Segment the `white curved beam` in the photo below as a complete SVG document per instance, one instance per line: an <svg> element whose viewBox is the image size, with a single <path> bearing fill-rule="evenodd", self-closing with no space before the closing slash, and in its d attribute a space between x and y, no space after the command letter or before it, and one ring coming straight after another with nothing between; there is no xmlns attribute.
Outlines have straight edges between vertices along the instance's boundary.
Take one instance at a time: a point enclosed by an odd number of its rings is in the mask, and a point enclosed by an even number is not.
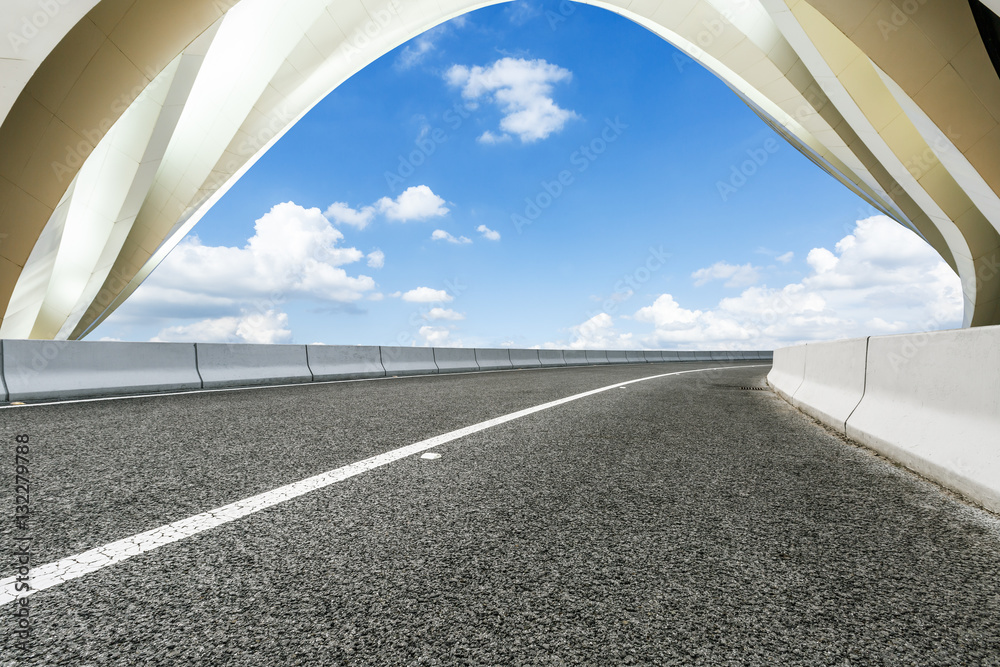
<svg viewBox="0 0 1000 667"><path fill-rule="evenodd" d="M462 0L335 0L242 0L154 80L151 93L136 101L89 158L49 220L18 279L0 331L0 336L79 338L87 333L123 302L202 216L292 125L341 83L384 53L445 20L495 2ZM613 11L651 30L708 68L799 150L870 203L924 236L962 276L967 325L1000 322L1000 281L981 281L982 268L1000 252L1000 184L979 172L917 102L813 5L823 0L598 0L588 3ZM935 160L923 173L914 173L911 156L927 154Z"/></svg>

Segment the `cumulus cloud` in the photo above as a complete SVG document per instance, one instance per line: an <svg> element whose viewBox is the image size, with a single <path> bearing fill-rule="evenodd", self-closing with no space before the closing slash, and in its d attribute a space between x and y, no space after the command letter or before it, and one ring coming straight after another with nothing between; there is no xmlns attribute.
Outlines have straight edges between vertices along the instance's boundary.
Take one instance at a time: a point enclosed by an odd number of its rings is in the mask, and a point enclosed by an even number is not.
<svg viewBox="0 0 1000 667"><path fill-rule="evenodd" d="M721 260L709 267L697 270L692 275L695 286L701 286L715 280L725 280L725 287L745 287L756 283L759 279L758 269L750 264L740 265L731 265Z"/></svg>
<svg viewBox="0 0 1000 667"><path fill-rule="evenodd" d="M481 143L498 143L515 134L523 144L539 141L563 129L566 123L580 117L574 111L560 108L552 98L553 84L571 81L572 73L568 70L540 59L528 60L507 57L496 61L487 67L454 65L447 71L445 78L450 85L461 88L463 97L470 108L477 108L481 99L489 101L498 106L504 115L500 122L500 129L503 133L498 135L488 131L478 138Z"/></svg>
<svg viewBox="0 0 1000 667"><path fill-rule="evenodd" d="M487 227L486 225L481 225L477 227L477 231L481 233L484 238L491 241L499 241L501 237L500 233Z"/></svg>
<svg viewBox="0 0 1000 667"><path fill-rule="evenodd" d="M468 244L472 243L472 240L464 236L456 237L449 233L440 229L436 229L432 234L431 239L437 241L446 241L455 244Z"/></svg>
<svg viewBox="0 0 1000 667"><path fill-rule="evenodd" d="M163 329L152 341L156 342L203 342L271 344L291 342L292 333L288 326L288 315L273 309L265 312L243 312L238 316L232 316L203 320L191 324L174 326Z"/></svg>
<svg viewBox="0 0 1000 667"><path fill-rule="evenodd" d="M457 321L464 320L465 316L453 310L439 307L436 307L423 314L423 318L429 320L446 320Z"/></svg>
<svg viewBox="0 0 1000 667"><path fill-rule="evenodd" d="M410 44L406 45L398 57L395 63L396 68L403 71L408 70L415 66L424 60L428 53L436 49L435 40L438 35L438 31L432 30L414 40Z"/></svg>
<svg viewBox="0 0 1000 667"><path fill-rule="evenodd" d="M383 197L375 204L376 208L389 219L404 222L415 220L424 220L435 217L442 217L450 211L445 205L445 200L436 194L426 184L408 188L395 199Z"/></svg>
<svg viewBox="0 0 1000 667"><path fill-rule="evenodd" d="M875 216L857 222L854 232L837 243L834 249L814 248L806 258L811 272L800 281L777 288L751 286L738 296L722 299L714 310L684 309L671 294L660 295L652 304L636 311L634 321L651 325L652 332L641 339L648 346L771 348L815 340L824 340L890 333L959 327L962 320L962 296L959 278L923 240L885 216Z"/></svg>
<svg viewBox="0 0 1000 667"><path fill-rule="evenodd" d="M255 223L254 233L242 247L207 246L196 236L185 238L137 290L124 309L115 314L120 324L164 327L157 337L162 340L287 341L287 317L278 310L282 302L293 299L305 299L331 305L354 303L373 293L376 286L372 278L365 275L350 275L345 267L365 258L359 249L339 245L344 238L318 208L304 208L290 201L275 206Z"/></svg>
<svg viewBox="0 0 1000 667"><path fill-rule="evenodd" d="M485 130L477 139L477 142L489 145L495 145L501 143L509 142L511 139L510 135L506 134L502 134L498 135L489 130Z"/></svg>
<svg viewBox="0 0 1000 667"><path fill-rule="evenodd" d="M367 265L372 268L383 268L385 263L385 254L380 250L374 250L367 255L368 260Z"/></svg>
<svg viewBox="0 0 1000 667"><path fill-rule="evenodd" d="M367 206L357 209L351 208L348 204L341 202L335 202L327 208L324 214L327 219L337 224L344 224L356 227L360 230L368 226L374 219L376 212L373 206Z"/></svg>
<svg viewBox="0 0 1000 667"><path fill-rule="evenodd" d="M418 332L423 339L425 345L439 347L447 345L450 346L458 346L449 340L451 332L448 328L425 325L420 328Z"/></svg>
<svg viewBox="0 0 1000 667"><path fill-rule="evenodd" d="M375 288L375 281L366 275L351 276L341 267L361 260L365 255L356 248L338 246L344 235L331 225L318 208L304 208L290 201L275 206L256 222L254 234L242 248L204 245L196 235L181 242L137 291L130 303L160 315L164 311L171 312L179 305L186 304L189 309L207 308L216 312L226 307L238 313L240 305L264 299L302 297L329 302L351 302L359 300Z"/></svg>
<svg viewBox="0 0 1000 667"><path fill-rule="evenodd" d="M634 347L635 343L631 333L622 334L617 331L612 316L602 312L592 317L581 324L570 327L571 340L567 343L562 341L544 343L543 347L549 349L622 349Z"/></svg>
<svg viewBox="0 0 1000 667"><path fill-rule="evenodd" d="M398 292L392 295L405 301L413 303L446 303L452 301L453 297L444 290L437 290L427 287L419 287L403 293L404 292Z"/></svg>

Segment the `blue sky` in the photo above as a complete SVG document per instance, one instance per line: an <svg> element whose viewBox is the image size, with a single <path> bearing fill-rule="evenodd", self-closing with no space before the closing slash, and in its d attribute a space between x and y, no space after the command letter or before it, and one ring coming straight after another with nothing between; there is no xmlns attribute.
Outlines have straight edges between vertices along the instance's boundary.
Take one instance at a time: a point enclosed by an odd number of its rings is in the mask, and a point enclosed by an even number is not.
<svg viewBox="0 0 1000 667"><path fill-rule="evenodd" d="M880 215L779 138L719 80L652 33L610 12L583 5L522 2L479 10L424 34L386 55L343 84L286 134L211 211L126 304L92 335L93 339L473 346L757 349L811 340L960 326L962 311L958 279L919 238ZM750 158L759 164L745 182L730 177Z"/></svg>

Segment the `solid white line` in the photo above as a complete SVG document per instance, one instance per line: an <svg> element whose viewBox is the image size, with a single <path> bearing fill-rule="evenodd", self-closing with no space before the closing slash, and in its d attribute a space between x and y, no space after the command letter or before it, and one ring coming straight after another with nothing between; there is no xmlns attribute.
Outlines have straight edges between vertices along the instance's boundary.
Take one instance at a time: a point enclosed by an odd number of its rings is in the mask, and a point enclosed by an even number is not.
<svg viewBox="0 0 1000 667"><path fill-rule="evenodd" d="M17 577L11 576L0 580L0 605L10 603L17 599L58 585L177 541L206 531L393 462L475 433L542 411L613 389L644 381L690 373L767 366L762 364L680 371L641 378L599 388L515 412L440 435L296 482L184 519L95 548L30 570L30 591L16 592Z"/></svg>

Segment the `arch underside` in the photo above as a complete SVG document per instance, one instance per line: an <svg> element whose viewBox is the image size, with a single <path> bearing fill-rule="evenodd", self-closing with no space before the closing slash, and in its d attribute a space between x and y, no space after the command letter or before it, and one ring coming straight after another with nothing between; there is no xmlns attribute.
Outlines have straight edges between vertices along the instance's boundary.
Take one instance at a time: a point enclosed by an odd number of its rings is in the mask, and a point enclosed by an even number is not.
<svg viewBox="0 0 1000 667"><path fill-rule="evenodd" d="M341 83L383 54L439 23L495 2L464 0L245 0L224 3L219 0L88 0L85 15L52 17L41 36L21 48L19 70L8 72L13 83L0 92L0 226L0 299L4 312L0 338L78 338L85 336L117 308L220 197L299 119ZM909 13L890 3L867 0L605 0L589 3L613 11L651 30L712 71L772 127L819 166L879 210L921 235L962 278L966 326L1000 324L1000 83L967 4L940 0L913 1Z"/></svg>

